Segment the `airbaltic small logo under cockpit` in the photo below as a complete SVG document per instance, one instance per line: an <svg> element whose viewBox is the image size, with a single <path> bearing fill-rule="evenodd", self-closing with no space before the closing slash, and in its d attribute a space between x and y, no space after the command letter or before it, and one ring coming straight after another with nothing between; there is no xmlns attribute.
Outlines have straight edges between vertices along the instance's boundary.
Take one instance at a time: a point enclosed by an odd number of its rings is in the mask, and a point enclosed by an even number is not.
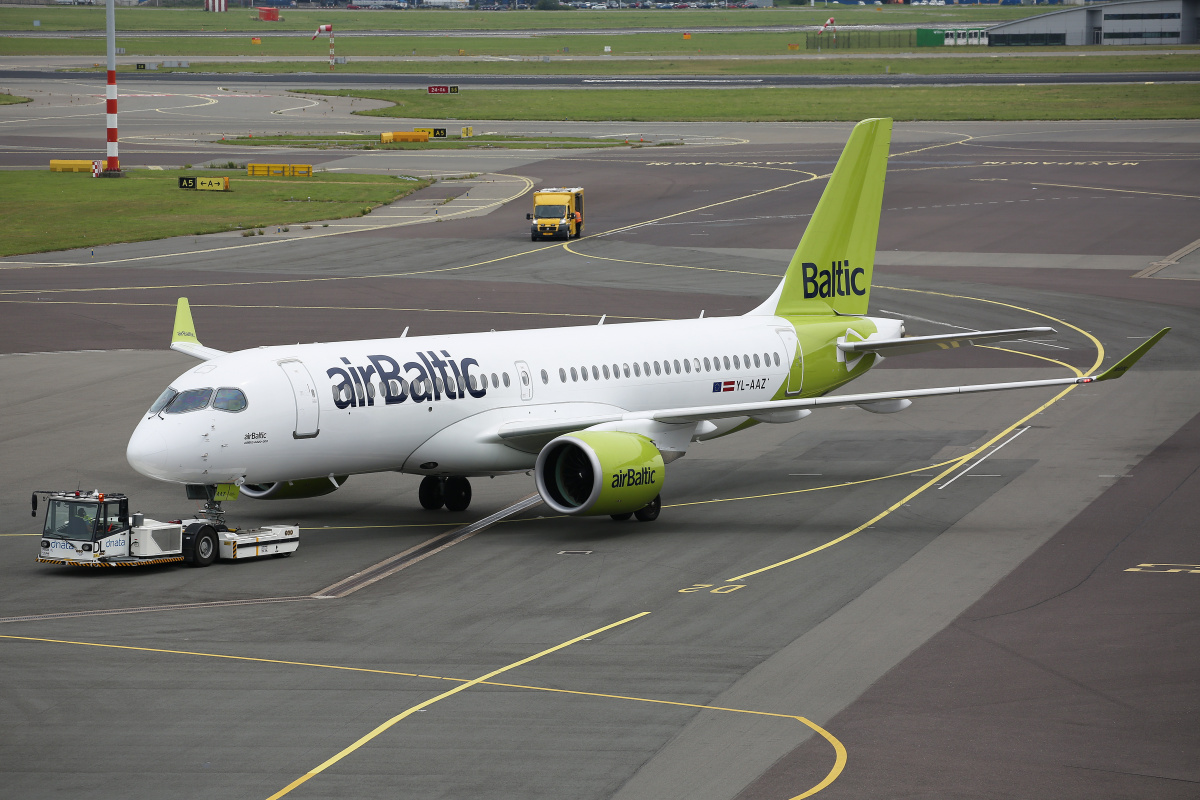
<svg viewBox="0 0 1200 800"><path fill-rule="evenodd" d="M326 372L327 376L338 381L333 388L335 405L340 409L374 406L377 397L385 405L399 404L411 399L414 403L447 399L483 398L488 385L482 375L472 375L470 369L479 365L474 358L466 358L456 361L443 349L440 356L431 350L416 353L417 361L410 361L401 366L397 360L388 355L368 355L369 366L352 366L348 358L341 357L344 367L331 367Z"/></svg>
<svg viewBox="0 0 1200 800"><path fill-rule="evenodd" d="M803 262L802 269L803 295L805 299L838 297L854 295L866 295L867 287L859 286L859 279L866 274L862 267L851 270L849 260L832 262L830 269L820 270L815 263Z"/></svg>

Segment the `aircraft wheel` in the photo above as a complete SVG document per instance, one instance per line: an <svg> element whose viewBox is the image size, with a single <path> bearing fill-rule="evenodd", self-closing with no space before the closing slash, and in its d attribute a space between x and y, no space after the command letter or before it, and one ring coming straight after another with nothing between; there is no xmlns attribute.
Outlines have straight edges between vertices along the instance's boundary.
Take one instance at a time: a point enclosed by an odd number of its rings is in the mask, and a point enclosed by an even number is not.
<svg viewBox="0 0 1200 800"><path fill-rule="evenodd" d="M638 521L645 522L653 521L658 518L661 508L661 496L656 496L649 504L635 512L635 516Z"/></svg>
<svg viewBox="0 0 1200 800"><path fill-rule="evenodd" d="M193 547L193 555L190 563L197 567L204 567L210 565L216 560L218 547L216 533L213 528L206 526L196 532Z"/></svg>
<svg viewBox="0 0 1200 800"><path fill-rule="evenodd" d="M472 489L468 479L461 477L449 477L445 482L443 493L447 510L453 512L465 511L470 504L472 497Z"/></svg>
<svg viewBox="0 0 1200 800"><path fill-rule="evenodd" d="M629 519L633 516L633 512L623 512L625 513L614 514L610 515L613 520L618 521L624 521Z"/></svg>
<svg viewBox="0 0 1200 800"><path fill-rule="evenodd" d="M441 508L445 503L444 479L432 476L426 476L421 482L418 494L419 502L424 509L433 510Z"/></svg>

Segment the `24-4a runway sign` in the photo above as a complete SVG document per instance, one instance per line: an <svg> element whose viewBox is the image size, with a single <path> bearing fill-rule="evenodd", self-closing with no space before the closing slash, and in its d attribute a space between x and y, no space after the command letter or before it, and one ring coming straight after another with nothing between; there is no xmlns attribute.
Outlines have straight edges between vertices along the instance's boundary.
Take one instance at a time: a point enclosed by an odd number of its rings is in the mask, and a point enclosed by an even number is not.
<svg viewBox="0 0 1200 800"><path fill-rule="evenodd" d="M432 85L427 87L428 94L455 94L459 93L459 87L455 85L448 86L446 85Z"/></svg>

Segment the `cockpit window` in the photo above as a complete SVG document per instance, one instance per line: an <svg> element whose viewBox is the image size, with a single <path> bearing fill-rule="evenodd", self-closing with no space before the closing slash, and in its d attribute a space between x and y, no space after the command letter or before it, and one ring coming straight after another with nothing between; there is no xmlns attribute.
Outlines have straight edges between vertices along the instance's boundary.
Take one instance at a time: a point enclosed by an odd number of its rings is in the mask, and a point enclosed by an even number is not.
<svg viewBox="0 0 1200 800"><path fill-rule="evenodd" d="M245 394L239 389L235 388L220 388L216 391L212 406L216 409L231 412L239 412L245 409L248 404Z"/></svg>
<svg viewBox="0 0 1200 800"><path fill-rule="evenodd" d="M561 218L566 216L567 212L567 205L536 205L534 214L535 218Z"/></svg>
<svg viewBox="0 0 1200 800"><path fill-rule="evenodd" d="M184 391L176 396L165 409L165 414L181 414L201 409L207 406L213 393L213 388L202 388Z"/></svg>
<svg viewBox="0 0 1200 800"><path fill-rule="evenodd" d="M158 413L163 410L172 399L178 394L176 390L171 387L167 387L149 409L147 413L152 415Z"/></svg>

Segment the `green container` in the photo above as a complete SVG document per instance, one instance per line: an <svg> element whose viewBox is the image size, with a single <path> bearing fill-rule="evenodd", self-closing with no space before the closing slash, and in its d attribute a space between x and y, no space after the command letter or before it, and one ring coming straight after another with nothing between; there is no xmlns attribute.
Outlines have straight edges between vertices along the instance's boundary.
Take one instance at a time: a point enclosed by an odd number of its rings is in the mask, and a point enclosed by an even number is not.
<svg viewBox="0 0 1200 800"><path fill-rule="evenodd" d="M919 47L939 47L944 46L945 40L945 31L938 29L922 29L918 28L916 32L916 45Z"/></svg>

